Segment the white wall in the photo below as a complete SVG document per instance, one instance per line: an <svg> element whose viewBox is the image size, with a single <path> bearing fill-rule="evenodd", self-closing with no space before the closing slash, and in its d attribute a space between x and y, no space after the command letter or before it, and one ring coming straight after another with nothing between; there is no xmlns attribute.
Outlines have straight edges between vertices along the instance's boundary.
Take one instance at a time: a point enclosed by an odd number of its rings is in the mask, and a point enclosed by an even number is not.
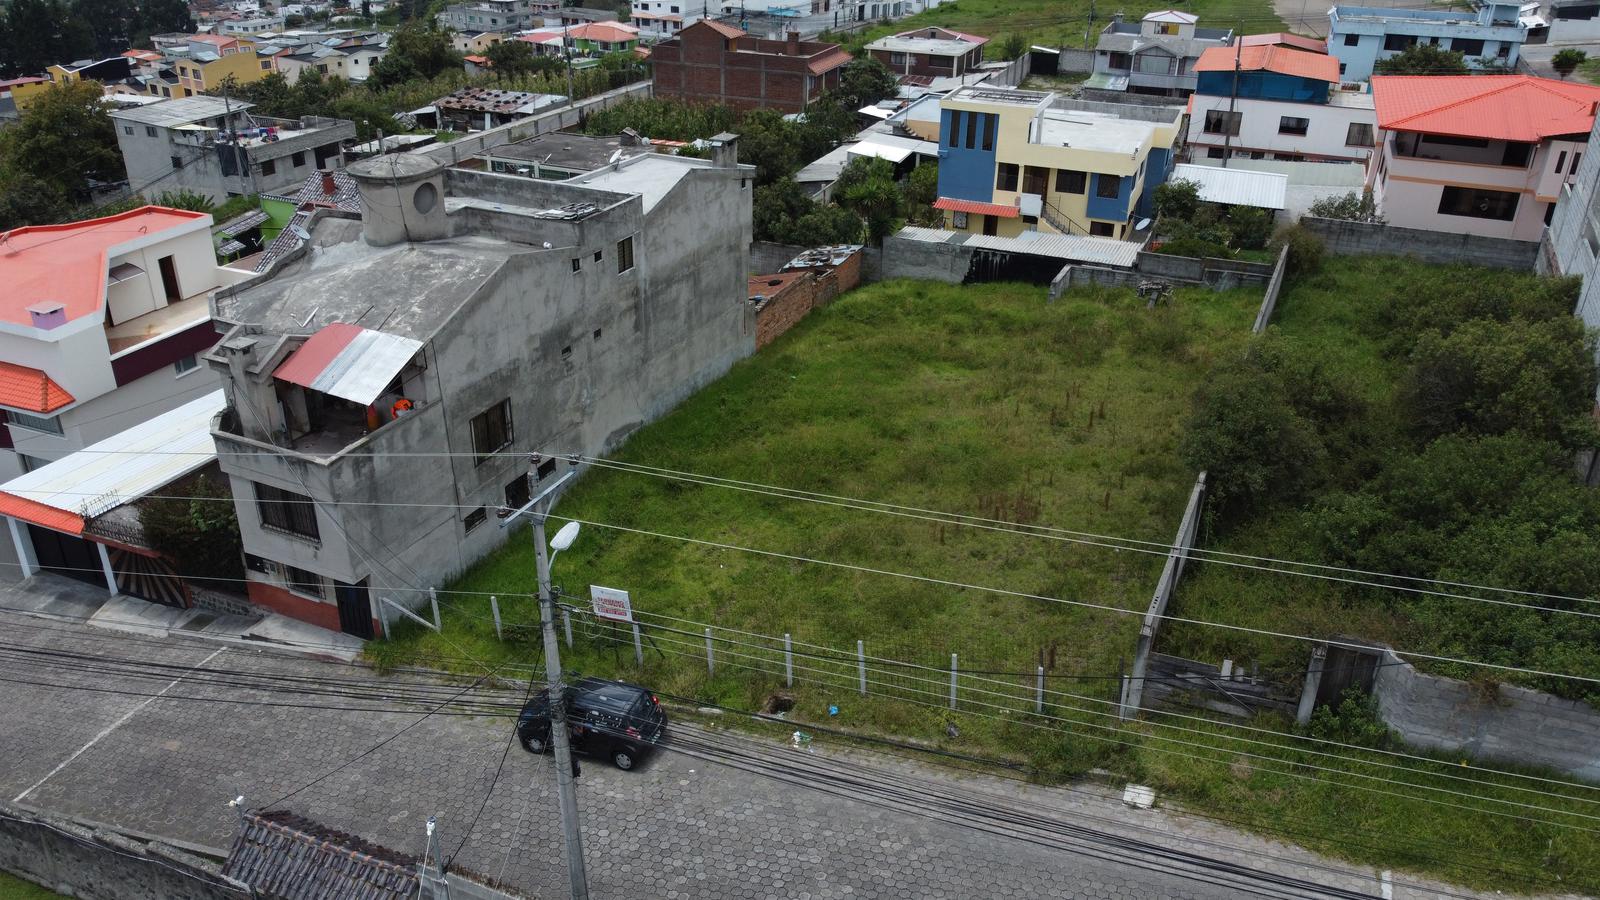
<svg viewBox="0 0 1600 900"><path fill-rule="evenodd" d="M1361 123L1376 126L1375 109L1252 99L1239 99L1236 108L1240 114L1240 133L1228 143L1235 150L1304 155L1308 157L1360 160L1367 159L1372 147L1349 147L1345 143L1351 123ZM1194 108L1190 119L1187 141L1196 148L1224 146L1225 135L1205 133L1204 129L1207 110L1228 111L1230 98L1197 94L1193 96ZM1279 134L1280 117L1289 116L1310 119L1306 136ZM1207 156L1204 149L1195 149L1191 155L1195 157Z"/></svg>
<svg viewBox="0 0 1600 900"><path fill-rule="evenodd" d="M168 303L162 281L159 260L172 255L180 293L185 299L210 290L221 284L214 248L208 230L197 230L144 248L113 256L108 260L111 267L124 263L131 263L143 269L145 274L110 287L108 293L113 323L123 323L139 315L165 307Z"/></svg>

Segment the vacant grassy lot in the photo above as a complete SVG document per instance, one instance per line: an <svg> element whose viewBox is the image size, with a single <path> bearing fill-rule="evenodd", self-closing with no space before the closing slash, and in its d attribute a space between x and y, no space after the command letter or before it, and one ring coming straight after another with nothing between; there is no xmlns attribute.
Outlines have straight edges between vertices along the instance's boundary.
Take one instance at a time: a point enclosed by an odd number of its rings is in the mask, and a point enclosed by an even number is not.
<svg viewBox="0 0 1600 900"><path fill-rule="evenodd" d="M1091 0L962 0L950 2L889 25L876 25L857 33L862 43L889 34L922 26L936 25L999 39L1015 33L1026 41L1051 46L1092 47L1113 11L1123 11L1127 20L1137 21L1145 13L1170 7L1158 2L1141 2L1123 5L1099 3L1092 29L1089 20ZM1283 23L1275 14L1270 0L1195 0L1181 8L1200 17L1201 27L1242 28L1244 34L1283 30Z"/></svg>
<svg viewBox="0 0 1600 900"><path fill-rule="evenodd" d="M1040 288L1018 285L961 287L895 281L850 293L629 441L616 460L1021 523L1068 524L1080 530L1169 542L1193 476L1174 455L1176 437L1192 386L1219 355L1241 353L1259 292L1180 291L1173 306L1150 311L1127 291L1085 291L1048 304ZM554 578L586 605L589 583L627 589L642 613L678 618L685 635L657 629L651 682L674 693L758 704L770 685L733 677L731 665L708 682L696 622L844 648L943 668L957 652L965 669L1031 673L1042 658L1053 673L1113 673L1133 645L1136 617L756 555L591 526L578 543L555 563ZM559 505L562 516L864 567L1137 610L1147 603L1162 557L788 500L632 473L594 469ZM532 552L523 536L470 571L453 589L478 593L448 602L446 636L408 631L402 641L374 646L380 660L455 655L458 644L484 660L525 660L537 643L496 642L485 595L526 594L534 589ZM845 719L932 736L938 729L896 707L868 712L852 701ZM574 651L580 668L632 667L631 646L616 660L603 646ZM532 603L501 604L508 622L533 622Z"/></svg>
<svg viewBox="0 0 1600 900"><path fill-rule="evenodd" d="M0 900L50 900L61 896L45 889L4 872L0 872Z"/></svg>

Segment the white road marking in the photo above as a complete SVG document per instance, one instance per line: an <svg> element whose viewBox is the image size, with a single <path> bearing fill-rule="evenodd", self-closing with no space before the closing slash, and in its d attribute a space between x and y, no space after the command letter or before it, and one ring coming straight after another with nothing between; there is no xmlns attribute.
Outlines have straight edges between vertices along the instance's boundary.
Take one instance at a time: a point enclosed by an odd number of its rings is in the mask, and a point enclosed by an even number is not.
<svg viewBox="0 0 1600 900"><path fill-rule="evenodd" d="M96 735L53 769L45 776L15 797L12 802L19 802L69 765L79 757L130 719L147 705L165 694L185 678L189 673L185 673L175 678L157 694L144 700ZM227 649L223 647L216 650L194 666L190 671L200 668Z"/></svg>
<svg viewBox="0 0 1600 900"><path fill-rule="evenodd" d="M1393 900L1394 896L1392 881L1392 875L1390 870L1382 870L1379 875L1380 889L1380 893L1382 900Z"/></svg>

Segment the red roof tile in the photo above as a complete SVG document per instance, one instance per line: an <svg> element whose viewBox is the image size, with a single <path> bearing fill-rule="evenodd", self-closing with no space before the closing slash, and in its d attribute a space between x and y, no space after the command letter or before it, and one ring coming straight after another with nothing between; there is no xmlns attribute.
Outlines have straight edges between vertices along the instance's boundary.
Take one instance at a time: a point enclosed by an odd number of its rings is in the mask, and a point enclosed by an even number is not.
<svg viewBox="0 0 1600 900"><path fill-rule="evenodd" d="M1215 47L1205 51L1193 67L1194 72L1233 71L1236 66L1243 71L1265 71L1328 82L1339 82L1339 62L1334 57L1320 53L1312 53L1274 45L1258 45L1237 47Z"/></svg>
<svg viewBox="0 0 1600 900"><path fill-rule="evenodd" d="M738 28L718 21L707 19L702 19L691 27L703 26L712 30L728 38L736 38L744 36L747 33Z"/></svg>
<svg viewBox="0 0 1600 900"><path fill-rule="evenodd" d="M849 64L854 59L848 52L840 48L836 48L831 51L808 61L808 71L814 75L820 75Z"/></svg>
<svg viewBox="0 0 1600 900"><path fill-rule="evenodd" d="M1379 127L1386 129L1473 138L1506 140L1533 143L1549 137L1572 134L1587 134L1594 125L1596 104L1600 102L1600 87L1522 75L1486 76L1375 76L1371 80Z"/></svg>
<svg viewBox="0 0 1600 900"><path fill-rule="evenodd" d="M940 197L933 205L936 209L990 215L1006 218L1020 217L1020 209L1016 206L960 199Z"/></svg>
<svg viewBox="0 0 1600 900"><path fill-rule="evenodd" d="M0 405L17 409L40 413L49 413L75 402L75 398L41 370L0 361Z"/></svg>
<svg viewBox="0 0 1600 900"><path fill-rule="evenodd" d="M77 536L83 534L84 520L81 516L12 494L0 491L0 515L9 516L53 530Z"/></svg>

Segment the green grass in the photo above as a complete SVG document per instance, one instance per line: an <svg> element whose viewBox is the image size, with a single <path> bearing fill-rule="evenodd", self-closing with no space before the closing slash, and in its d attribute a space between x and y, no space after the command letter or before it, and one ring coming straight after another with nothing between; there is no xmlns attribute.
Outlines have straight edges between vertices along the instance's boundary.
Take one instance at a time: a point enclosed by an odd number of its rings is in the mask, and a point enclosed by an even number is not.
<svg viewBox="0 0 1600 900"><path fill-rule="evenodd" d="M1050 304L1039 287L1017 285L957 286L895 281L851 292L629 440L617 460L1013 521L1064 525L1167 542L1193 479L1174 451L1191 387L1221 354L1240 354L1260 294L1180 290L1172 307L1149 311L1128 291L1081 290ZM643 612L852 650L859 639L871 654L943 668L959 652L965 668L1030 673L1043 655L1058 673L1112 673L1133 647L1138 617L794 562L593 527L556 562L554 579L582 598L591 582L626 589ZM1144 607L1159 570L1160 557L957 527L595 469L559 505L566 516L886 570L1133 609ZM416 628L370 651L382 663L452 656L462 646L483 660L527 661L537 653L536 641L496 642L485 595L532 591L532 553L524 535L473 568L451 588L478 594L446 605L444 637ZM658 647L643 673L627 672L670 693L748 705L764 702L773 680L726 666L708 680L697 636L657 631ZM849 696L840 722L927 739L943 734L939 711ZM600 642L580 642L571 660L585 671L632 670L632 651ZM508 622L532 622L531 603L501 603ZM799 699L820 711L832 695L820 689Z"/></svg>
<svg viewBox="0 0 1600 900"><path fill-rule="evenodd" d="M32 883L0 871L0 900L49 900L63 896L47 890Z"/></svg>
<svg viewBox="0 0 1600 900"><path fill-rule="evenodd" d="M925 26L936 25L999 39L1016 33L1030 43L1076 48L1093 47L1100 31L1109 22L1111 13L1120 10L1125 13L1125 20L1136 21L1147 12L1169 8L1170 4L1142 1L1123 5L1099 4L1092 30L1088 19L1092 0L957 0L887 25L879 24L855 33L863 43L890 34ZM1243 27L1244 34L1279 31L1285 27L1274 11L1270 0L1194 0L1182 9L1200 17L1200 27Z"/></svg>

